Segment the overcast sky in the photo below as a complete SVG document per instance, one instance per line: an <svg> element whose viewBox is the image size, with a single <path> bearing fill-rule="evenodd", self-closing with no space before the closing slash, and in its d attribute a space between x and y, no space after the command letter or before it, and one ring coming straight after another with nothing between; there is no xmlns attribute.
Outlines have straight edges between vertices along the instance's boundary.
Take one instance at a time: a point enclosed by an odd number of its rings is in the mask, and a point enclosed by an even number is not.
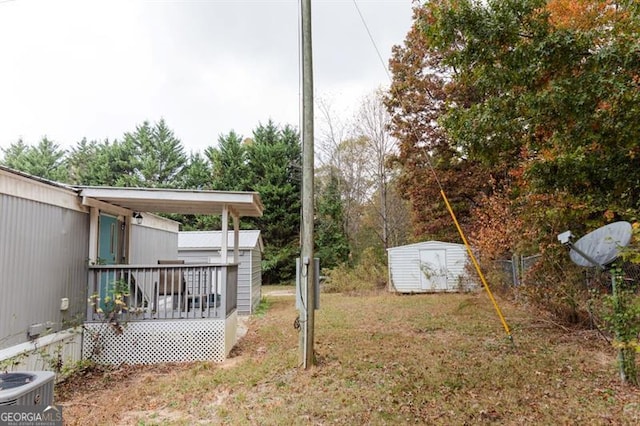
<svg viewBox="0 0 640 426"><path fill-rule="evenodd" d="M234 130L247 138L257 125L271 119L278 124L298 126L300 113L299 56L299 0L257 0L159 1L111 0L0 0L0 149L22 138L28 144L36 144L45 135L63 147L75 146L82 137L101 140L119 138L145 120L155 122L163 117L188 151L201 151L217 142L218 136ZM382 86L388 86L389 80L352 0L312 0L314 80L315 96L329 100L335 110L348 116L363 96ZM411 0L355 0L386 64L393 45L402 43L411 23Z"/></svg>

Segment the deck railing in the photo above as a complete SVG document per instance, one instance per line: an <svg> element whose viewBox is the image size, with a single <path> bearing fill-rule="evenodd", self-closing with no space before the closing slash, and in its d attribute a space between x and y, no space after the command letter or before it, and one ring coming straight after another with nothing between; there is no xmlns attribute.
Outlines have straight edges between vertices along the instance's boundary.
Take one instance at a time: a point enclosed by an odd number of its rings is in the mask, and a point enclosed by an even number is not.
<svg viewBox="0 0 640 426"><path fill-rule="evenodd" d="M193 264L164 264L160 265L97 265L89 267L89 296L87 310L87 321L119 320L124 321L135 321L180 319L225 318L237 308L237 265Z"/></svg>

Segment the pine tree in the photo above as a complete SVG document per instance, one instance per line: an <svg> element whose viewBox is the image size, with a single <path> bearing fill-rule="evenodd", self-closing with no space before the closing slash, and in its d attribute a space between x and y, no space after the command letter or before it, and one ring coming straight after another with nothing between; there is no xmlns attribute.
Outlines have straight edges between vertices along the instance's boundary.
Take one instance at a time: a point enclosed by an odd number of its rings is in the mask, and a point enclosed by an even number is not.
<svg viewBox="0 0 640 426"><path fill-rule="evenodd" d="M320 261L321 267L331 269L347 261L349 256L349 244L347 235L344 226L344 214L338 178L333 172L329 177L328 182L319 189L316 201L315 239L315 252Z"/></svg>
<svg viewBox="0 0 640 426"><path fill-rule="evenodd" d="M212 188L212 170L210 162L207 158L198 152L195 153L191 153L189 159L187 166L183 170L179 187L187 189L198 189L200 190Z"/></svg>
<svg viewBox="0 0 640 426"><path fill-rule="evenodd" d="M266 125L259 125L253 132L253 141L247 145L247 160L250 176L248 189L259 193L264 205L264 216L251 221L257 229L261 229L265 243L265 251L263 263L263 280L265 284L278 283L293 279L295 272L295 259L299 253L299 242L301 195L301 150L298 132L287 125L281 130L270 120Z"/></svg>
<svg viewBox="0 0 640 426"><path fill-rule="evenodd" d="M164 119L162 119L152 127L148 120L137 126L135 132L124 134L124 143L133 145L136 150L136 157L132 160L137 173L133 182L136 186L147 187L169 187L176 186L187 160L181 141L175 137L173 131L168 128Z"/></svg>
<svg viewBox="0 0 640 426"><path fill-rule="evenodd" d="M212 188L220 190L235 191L240 191L245 190L248 184L249 172L247 162L247 149L243 144L242 137L232 131L226 135L220 135L217 148L210 147L205 152L212 165Z"/></svg>
<svg viewBox="0 0 640 426"><path fill-rule="evenodd" d="M69 177L66 162L66 150L60 149L59 145L50 140L45 135L36 146L28 146L21 140L4 150L4 157L3 164L9 167L28 173L32 175L59 182L68 182Z"/></svg>

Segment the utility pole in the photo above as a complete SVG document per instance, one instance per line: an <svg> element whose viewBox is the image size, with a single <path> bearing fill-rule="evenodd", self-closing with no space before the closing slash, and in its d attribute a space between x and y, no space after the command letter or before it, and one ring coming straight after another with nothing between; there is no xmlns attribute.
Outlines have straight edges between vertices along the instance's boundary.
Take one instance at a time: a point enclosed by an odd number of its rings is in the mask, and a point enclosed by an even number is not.
<svg viewBox="0 0 640 426"><path fill-rule="evenodd" d="M311 0L301 0L302 63L303 106L302 123L302 152L303 156L302 173L302 246L300 270L301 280L300 287L305 289L304 305L303 309L306 314L303 318L303 365L306 370L315 364L314 349L314 314L315 300L314 283L315 279L314 254L314 237L313 233L314 223L314 139L313 82L311 28Z"/></svg>

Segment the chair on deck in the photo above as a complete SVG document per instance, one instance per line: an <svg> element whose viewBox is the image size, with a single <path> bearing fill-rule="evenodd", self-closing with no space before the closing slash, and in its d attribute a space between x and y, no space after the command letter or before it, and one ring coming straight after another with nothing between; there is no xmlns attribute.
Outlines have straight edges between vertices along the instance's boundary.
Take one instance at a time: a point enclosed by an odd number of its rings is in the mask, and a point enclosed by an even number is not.
<svg viewBox="0 0 640 426"><path fill-rule="evenodd" d="M126 309L134 309L143 308L146 302L143 291L136 283L135 276L127 271L118 273L118 280L124 283L128 283L128 294L125 295L124 300L126 305ZM125 289L120 289L121 291Z"/></svg>
<svg viewBox="0 0 640 426"><path fill-rule="evenodd" d="M174 310L180 308L181 312L185 310L185 300L187 295L186 290L186 283L182 269L178 268L174 269L159 269L159 280L155 283L154 296L155 299L154 308L158 312L158 302L159 296L171 296L172 302L172 307ZM184 260L158 260L158 265L179 265L184 264Z"/></svg>

